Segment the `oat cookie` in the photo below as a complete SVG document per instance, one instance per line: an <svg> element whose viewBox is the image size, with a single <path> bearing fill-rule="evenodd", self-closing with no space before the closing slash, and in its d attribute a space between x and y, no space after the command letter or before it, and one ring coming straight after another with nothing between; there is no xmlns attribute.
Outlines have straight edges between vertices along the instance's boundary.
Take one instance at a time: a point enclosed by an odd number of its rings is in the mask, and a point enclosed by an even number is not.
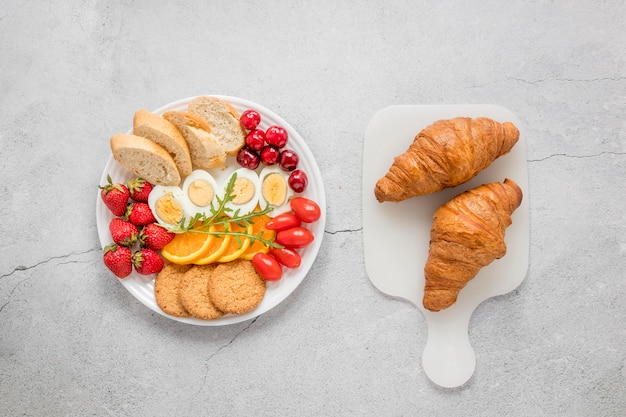
<svg viewBox="0 0 626 417"><path fill-rule="evenodd" d="M183 276L191 267L190 265L179 265L171 263L167 263L157 275L154 282L154 291L155 299L159 307L167 314L178 317L189 317L190 313L185 308L180 301L179 296L179 292L180 282Z"/></svg>
<svg viewBox="0 0 626 417"><path fill-rule="evenodd" d="M185 309L193 316L201 319L210 320L221 317L224 313L215 307L209 296L208 289L208 282L216 267L213 263L208 265L195 265L185 273L181 281L180 290L180 300Z"/></svg>
<svg viewBox="0 0 626 417"><path fill-rule="evenodd" d="M266 283L257 272L250 260L239 260L216 265L214 272L210 276L208 286L208 293L215 306L220 310L226 313L238 314L242 314L252 310L259 305L265 295L266 287Z"/></svg>

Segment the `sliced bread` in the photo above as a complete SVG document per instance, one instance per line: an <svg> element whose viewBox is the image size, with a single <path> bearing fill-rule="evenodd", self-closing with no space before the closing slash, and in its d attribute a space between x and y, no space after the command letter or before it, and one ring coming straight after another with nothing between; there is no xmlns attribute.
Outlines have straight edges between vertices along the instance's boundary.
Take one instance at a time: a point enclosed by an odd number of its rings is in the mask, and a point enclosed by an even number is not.
<svg viewBox="0 0 626 417"><path fill-rule="evenodd" d="M240 123L239 119L240 115L230 104L223 100L212 96L200 96L191 100L188 106L188 111L202 118L211 128L212 133L222 145L225 151L229 155L236 155L241 148L245 145L245 139L246 133Z"/></svg>
<svg viewBox="0 0 626 417"><path fill-rule="evenodd" d="M176 126L162 117L145 110L140 110L135 113L133 120L133 134L144 137L151 140L162 147L171 154L182 177L188 176L192 170L192 165L190 151L186 140Z"/></svg>
<svg viewBox="0 0 626 417"><path fill-rule="evenodd" d="M136 175L156 185L177 185L181 182L181 178L175 162L171 155L161 146L151 140L141 136L125 134L118 134L110 137L110 145L114 159L122 166Z"/></svg>
<svg viewBox="0 0 626 417"><path fill-rule="evenodd" d="M175 125L179 130L188 143L192 164L200 168L211 168L223 166L226 160L226 154L224 148L211 132L211 127L203 119L198 116L188 112L172 111L168 111L163 114L163 118Z"/></svg>

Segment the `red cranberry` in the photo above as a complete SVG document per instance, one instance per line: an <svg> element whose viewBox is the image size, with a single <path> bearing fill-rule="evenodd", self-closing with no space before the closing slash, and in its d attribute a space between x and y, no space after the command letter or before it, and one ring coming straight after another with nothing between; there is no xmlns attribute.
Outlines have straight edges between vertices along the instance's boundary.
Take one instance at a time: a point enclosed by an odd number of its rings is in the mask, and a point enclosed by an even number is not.
<svg viewBox="0 0 626 417"><path fill-rule="evenodd" d="M308 183L308 179L306 173L301 170L294 170L290 175L288 179L289 186L297 193L300 193L304 191Z"/></svg>
<svg viewBox="0 0 626 417"><path fill-rule="evenodd" d="M298 154L292 150L286 149L281 152L280 159L279 163L282 169L286 171L291 171L295 170L299 161Z"/></svg>
<svg viewBox="0 0 626 417"><path fill-rule="evenodd" d="M267 145L261 150L260 154L261 162L266 165L271 165L275 164L279 161L280 157L280 150L276 146L272 145Z"/></svg>
<svg viewBox="0 0 626 417"><path fill-rule="evenodd" d="M268 144L277 146L279 148L283 148L287 143L288 139L288 135L287 131L283 128L277 125L273 125L268 128L265 133L266 137L266 141Z"/></svg>
<svg viewBox="0 0 626 417"><path fill-rule="evenodd" d="M265 132L258 129L254 129L248 133L245 140L247 147L253 150L258 151L262 149L265 144Z"/></svg>
<svg viewBox="0 0 626 417"><path fill-rule="evenodd" d="M260 157L255 151L248 148L242 148L238 153L236 159L240 166L253 170L259 166L260 161Z"/></svg>
<svg viewBox="0 0 626 417"><path fill-rule="evenodd" d="M241 114L240 118L240 122L243 127L248 130L252 130L256 129L260 122L261 118L260 114L254 110L246 110Z"/></svg>

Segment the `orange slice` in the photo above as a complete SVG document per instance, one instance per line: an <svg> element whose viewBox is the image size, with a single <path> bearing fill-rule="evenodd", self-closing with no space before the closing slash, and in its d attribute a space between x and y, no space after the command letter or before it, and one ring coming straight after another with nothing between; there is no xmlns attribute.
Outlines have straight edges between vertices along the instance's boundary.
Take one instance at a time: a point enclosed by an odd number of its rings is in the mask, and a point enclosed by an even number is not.
<svg viewBox="0 0 626 417"><path fill-rule="evenodd" d="M227 247L222 256L217 259L217 262L223 263L232 261L236 259L247 249L250 244L250 240L248 237L244 237L230 236L230 241ZM248 232L252 229L252 225L245 226L241 226L231 222L230 226L230 230L234 232Z"/></svg>
<svg viewBox="0 0 626 417"><path fill-rule="evenodd" d="M176 234L173 240L166 245L161 251L161 255L170 262L177 264L189 264L202 255L206 249L210 246L215 236L206 233L188 232Z"/></svg>
<svg viewBox="0 0 626 417"><path fill-rule="evenodd" d="M222 256L230 244L231 236L229 235L224 235L218 236L212 235L213 239L211 243L205 250L201 255L201 256L194 261L194 264L201 265L206 265L215 262L218 258ZM212 225L209 230L212 232L223 231L224 229L222 225Z"/></svg>
<svg viewBox="0 0 626 417"><path fill-rule="evenodd" d="M263 215L254 218L254 223L250 232L251 235L257 235L261 232L264 239L270 240L274 238L277 232L265 229L265 224L271 219L268 215ZM240 259L251 260L255 254L260 252L267 253L269 249L269 247L258 240L254 240L247 250L240 255Z"/></svg>

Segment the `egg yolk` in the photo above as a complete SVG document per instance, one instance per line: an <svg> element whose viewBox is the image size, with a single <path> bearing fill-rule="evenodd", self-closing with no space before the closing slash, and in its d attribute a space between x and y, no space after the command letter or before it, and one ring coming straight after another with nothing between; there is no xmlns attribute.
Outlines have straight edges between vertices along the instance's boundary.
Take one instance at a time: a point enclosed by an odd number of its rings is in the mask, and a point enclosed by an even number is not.
<svg viewBox="0 0 626 417"><path fill-rule="evenodd" d="M164 196L158 199L155 205L156 213L159 218L163 221L169 224L178 224L182 220L183 216L183 211L180 205L173 196L172 193L166 193Z"/></svg>
<svg viewBox="0 0 626 417"><path fill-rule="evenodd" d="M192 182L189 186L188 191L188 196L191 202L197 206L204 207L210 204L213 199L214 195L214 191L212 186L209 182L202 180L197 180Z"/></svg>
<svg viewBox="0 0 626 417"><path fill-rule="evenodd" d="M273 173L266 176L263 182L262 187L262 192L263 196L268 203L273 206L278 206L282 205L285 200L287 191L286 184L282 176L276 173Z"/></svg>
<svg viewBox="0 0 626 417"><path fill-rule="evenodd" d="M237 205L244 204L250 201L254 195L255 191L254 185L248 178L238 177L235 182L232 194L234 195L232 202Z"/></svg>

